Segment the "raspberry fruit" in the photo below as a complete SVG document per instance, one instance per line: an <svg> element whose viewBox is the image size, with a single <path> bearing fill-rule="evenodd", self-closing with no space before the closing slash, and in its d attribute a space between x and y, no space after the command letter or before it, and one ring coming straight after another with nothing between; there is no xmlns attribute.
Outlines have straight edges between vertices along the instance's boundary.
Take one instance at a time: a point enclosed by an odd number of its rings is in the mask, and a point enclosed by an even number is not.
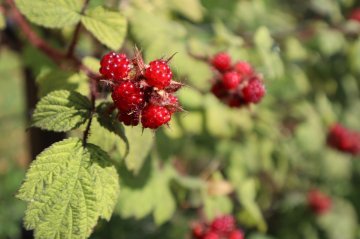
<svg viewBox="0 0 360 239"><path fill-rule="evenodd" d="M171 119L171 115L170 111L166 108L162 106L160 106L149 104L142 110L141 121L142 124L144 128L148 128L155 129L159 127L164 124L168 123Z"/></svg>
<svg viewBox="0 0 360 239"><path fill-rule="evenodd" d="M235 219L230 215L224 215L213 220L213 221L211 224L211 229L215 231L222 234L226 234L230 232L234 229L235 225Z"/></svg>
<svg viewBox="0 0 360 239"><path fill-rule="evenodd" d="M114 89L112 93L112 98L116 107L121 111L126 112L128 112L139 109L143 105L144 101L144 95L143 91L132 82L130 81L121 81Z"/></svg>
<svg viewBox="0 0 360 239"><path fill-rule="evenodd" d="M233 69L234 67L234 71L235 71L239 74L244 77L250 77L252 76L254 72L252 67L248 62L242 61L238 61L240 62L235 63Z"/></svg>
<svg viewBox="0 0 360 239"><path fill-rule="evenodd" d="M211 64L218 70L222 72L227 70L231 68L231 57L226 53L223 52L216 54L211 61Z"/></svg>
<svg viewBox="0 0 360 239"><path fill-rule="evenodd" d="M234 107L235 108L240 107L246 104L246 103L243 99L242 97L237 94L233 94L235 95L231 95L227 102L227 103L230 107Z"/></svg>
<svg viewBox="0 0 360 239"><path fill-rule="evenodd" d="M133 112L119 112L118 118L120 122L122 122L127 126L137 126L139 123L139 111L135 111Z"/></svg>
<svg viewBox="0 0 360 239"><path fill-rule="evenodd" d="M316 189L312 189L308 194L308 203L313 212L319 215L329 211L329 210L331 206L331 199L326 195L320 191Z"/></svg>
<svg viewBox="0 0 360 239"><path fill-rule="evenodd" d="M168 101L167 105L167 109L171 112L169 113L173 113L177 111L178 111L179 106L178 99L177 97L172 94L169 94L168 96L167 103Z"/></svg>
<svg viewBox="0 0 360 239"><path fill-rule="evenodd" d="M123 79L127 77L129 73L131 68L129 59L127 58L125 54L118 54L114 52L111 52L107 54L101 59L100 65L101 65L99 72L107 79L119 80Z"/></svg>
<svg viewBox="0 0 360 239"><path fill-rule="evenodd" d="M224 84L225 88L230 89L228 90L234 89L238 86L241 81L241 77L238 73L234 71L230 71L225 73L222 78L223 86Z"/></svg>
<svg viewBox="0 0 360 239"><path fill-rule="evenodd" d="M172 77L172 73L170 68L166 61L160 60L151 61L148 68L146 68L145 75L146 80L148 84L159 89L162 89L170 85L170 84Z"/></svg>
<svg viewBox="0 0 360 239"><path fill-rule="evenodd" d="M212 86L211 91L216 97L221 99L227 95L227 91L223 83L222 82L218 82L216 83Z"/></svg>
<svg viewBox="0 0 360 239"><path fill-rule="evenodd" d="M360 23L360 8L356 8L358 9L354 9L350 14L349 19L356 21Z"/></svg>
<svg viewBox="0 0 360 239"><path fill-rule="evenodd" d="M192 233L193 237L200 239L201 239L204 232L204 228L202 224L199 223L195 225L192 229Z"/></svg>
<svg viewBox="0 0 360 239"><path fill-rule="evenodd" d="M228 237L230 239L244 239L244 235L242 231L237 229L235 230L234 230L231 232L230 233Z"/></svg>
<svg viewBox="0 0 360 239"><path fill-rule="evenodd" d="M336 149L340 151L350 153L354 155L360 154L360 133L351 131L340 124L336 123L331 127L330 128L327 138L327 144L331 147Z"/></svg>
<svg viewBox="0 0 360 239"><path fill-rule="evenodd" d="M251 103L258 103L262 98L265 94L266 90L265 91L265 87L261 80L257 77L255 77L249 80L247 87L246 85L242 90L242 95L245 101Z"/></svg>
<svg viewBox="0 0 360 239"><path fill-rule="evenodd" d="M218 234L217 233L213 231L210 231L208 232L201 238L206 239L218 239L220 238Z"/></svg>

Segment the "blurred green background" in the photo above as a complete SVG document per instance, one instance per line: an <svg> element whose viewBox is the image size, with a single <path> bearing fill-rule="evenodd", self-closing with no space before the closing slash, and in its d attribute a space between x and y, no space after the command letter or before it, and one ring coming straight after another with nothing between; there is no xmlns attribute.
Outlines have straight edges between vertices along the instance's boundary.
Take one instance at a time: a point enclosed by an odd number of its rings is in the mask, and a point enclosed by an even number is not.
<svg viewBox="0 0 360 239"><path fill-rule="evenodd" d="M124 14L128 20L128 32L121 51L131 53L135 44L141 49L147 61L178 52L170 63L178 80L188 85L179 92L178 96L186 112L179 114L172 119L170 126L156 131L155 146L151 151L151 159L146 159L136 179L143 177L151 181L135 188L123 181L119 205L110 223L102 222L96 227L92 238L190 238L190 222L202 218L210 219L219 213L233 213L249 239L291 238L322 239L360 239L360 157L343 154L326 147L327 128L335 121L360 132L360 22L347 20L350 12L360 6L360 2L355 0L185 0L90 0L90 7L104 5ZM0 58L0 214L0 238L21 238L21 221L25 205L14 197L31 159L27 140L26 119L33 109L26 108L25 68L31 71L39 87L38 95L42 96L55 89L75 89L87 95L86 77L75 72L61 70L37 50L29 46L14 23L9 20L1 33ZM219 51L226 51L236 60L248 60L264 77L268 94L260 104L246 109L229 109L208 92L213 72L207 63L195 59L192 55L210 56ZM109 50L84 31L75 54L86 57L85 64L97 71L98 59ZM333 202L330 212L321 216L313 216L306 205L306 192L312 188L318 188L330 195ZM64 50L71 37L72 27L59 30L39 29L38 33L60 49ZM162 220L158 226L151 216L158 206L146 186L162 188L169 201L163 205L170 213L154 220ZM166 170L152 167L153 158L162 165L171 165L170 176L173 168L189 177L166 176ZM94 133L92 140L104 148L111 137ZM10 34L15 34L22 44L16 52L9 43ZM233 189L230 193L224 190L221 183L230 184ZM202 185L215 188L215 193L204 190Z"/></svg>

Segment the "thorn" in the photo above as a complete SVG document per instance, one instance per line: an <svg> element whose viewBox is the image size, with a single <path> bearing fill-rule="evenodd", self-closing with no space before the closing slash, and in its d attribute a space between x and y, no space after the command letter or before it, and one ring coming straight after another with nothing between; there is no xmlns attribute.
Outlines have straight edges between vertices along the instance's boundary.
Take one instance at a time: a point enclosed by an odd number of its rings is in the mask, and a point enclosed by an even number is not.
<svg viewBox="0 0 360 239"><path fill-rule="evenodd" d="M169 63L176 54L178 54L178 52L176 52L172 54L166 61L166 63Z"/></svg>

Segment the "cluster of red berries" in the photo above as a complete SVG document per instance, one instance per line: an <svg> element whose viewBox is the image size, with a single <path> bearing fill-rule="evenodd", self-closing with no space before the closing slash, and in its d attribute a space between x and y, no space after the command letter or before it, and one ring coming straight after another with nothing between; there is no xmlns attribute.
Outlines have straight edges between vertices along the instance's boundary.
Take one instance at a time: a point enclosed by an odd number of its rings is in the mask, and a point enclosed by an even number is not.
<svg viewBox="0 0 360 239"><path fill-rule="evenodd" d="M331 147L340 151L348 153L355 155L359 155L360 153L360 133L352 131L344 127L341 124L337 123L330 127L327 138L327 144Z"/></svg>
<svg viewBox="0 0 360 239"><path fill-rule="evenodd" d="M330 197L325 194L317 189L313 189L308 192L307 201L308 199L308 204L310 208L315 214L319 215L328 212L331 207L332 202Z"/></svg>
<svg viewBox="0 0 360 239"><path fill-rule="evenodd" d="M350 12L349 19L360 23L360 8L356 8L358 9L354 9L351 13Z"/></svg>
<svg viewBox="0 0 360 239"><path fill-rule="evenodd" d="M231 58L227 53L222 52L215 55L211 60L211 64L216 70L215 74L216 74L214 82L211 90L214 95L230 107L240 107L254 103L258 103L264 96L266 92L264 84L260 75L255 72L255 71L249 63L244 61L239 61L232 65Z"/></svg>
<svg viewBox="0 0 360 239"><path fill-rule="evenodd" d="M200 239L245 239L244 234L241 230L236 228L236 225L234 217L230 215L226 215L215 218L211 223L197 223L193 226L192 230L193 238Z"/></svg>
<svg viewBox="0 0 360 239"><path fill-rule="evenodd" d="M135 57L131 60L124 54L110 52L101 59L101 67L99 71L105 79L111 86L112 93L111 95L115 106L118 110L118 120L126 125L137 126L141 120L142 127L146 128L155 129L169 122L173 113L182 110L180 106L177 97L173 94L181 88L182 84L172 80L173 75L168 63L169 60L158 59L151 62L146 66L139 52L135 52Z"/></svg>

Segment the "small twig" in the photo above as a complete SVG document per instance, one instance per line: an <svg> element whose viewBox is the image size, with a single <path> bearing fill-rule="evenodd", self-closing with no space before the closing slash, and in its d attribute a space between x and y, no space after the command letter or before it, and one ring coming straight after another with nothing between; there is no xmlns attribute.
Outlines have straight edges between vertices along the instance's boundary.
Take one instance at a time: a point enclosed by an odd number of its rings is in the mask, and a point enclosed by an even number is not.
<svg viewBox="0 0 360 239"><path fill-rule="evenodd" d="M84 147L87 143L87 140L89 136L93 117L95 112L95 95L93 94L91 94L91 111L88 123L87 124L86 128L83 134L83 145Z"/></svg>
<svg viewBox="0 0 360 239"><path fill-rule="evenodd" d="M66 56L68 57L72 57L80 35L81 26L82 26L81 22L79 22L76 26L74 32L73 37L69 45L69 47ZM90 0L86 0L84 4L80 13L81 15L84 14L85 11L88 5Z"/></svg>
<svg viewBox="0 0 360 239"><path fill-rule="evenodd" d="M6 0L6 3L9 5L12 12L13 19L18 25L21 29L21 32L23 32L30 43L32 45L37 48L49 57L53 61L61 66L62 61L67 61L71 62L74 67L79 70L83 71L89 78L94 79L101 79L100 75L92 71L86 66L82 64L81 60L72 55L63 54L62 52L57 49L52 47L35 32L25 18L21 14L17 8L15 4L14 0ZM74 44L76 45L76 40Z"/></svg>
<svg viewBox="0 0 360 239"><path fill-rule="evenodd" d="M18 10L14 2L14 0L6 0L7 4L10 6L13 11L13 15L14 19L20 27L22 31L26 36L30 43L42 51L57 63L66 56L63 54L58 50L52 47L45 41L38 36L32 29L28 23Z"/></svg>

